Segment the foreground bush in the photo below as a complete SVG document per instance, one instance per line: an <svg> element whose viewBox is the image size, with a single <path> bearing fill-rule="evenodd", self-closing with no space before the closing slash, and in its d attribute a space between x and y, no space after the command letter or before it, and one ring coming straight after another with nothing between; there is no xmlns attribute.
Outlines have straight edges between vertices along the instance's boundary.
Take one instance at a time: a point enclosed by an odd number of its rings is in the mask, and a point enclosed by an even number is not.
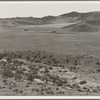
<svg viewBox="0 0 100 100"><path fill-rule="evenodd" d="M3 71L2 74L4 77L8 77L11 78L15 76L13 72L8 69L7 69Z"/></svg>

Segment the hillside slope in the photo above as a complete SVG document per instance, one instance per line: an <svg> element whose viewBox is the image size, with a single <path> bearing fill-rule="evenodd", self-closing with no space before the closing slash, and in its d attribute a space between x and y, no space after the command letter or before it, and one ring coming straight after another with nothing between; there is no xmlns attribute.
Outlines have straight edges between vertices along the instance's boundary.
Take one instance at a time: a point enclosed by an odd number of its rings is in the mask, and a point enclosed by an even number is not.
<svg viewBox="0 0 100 100"><path fill-rule="evenodd" d="M41 18L27 17L20 17L10 18L6 18L0 19L0 26L12 26L27 25L41 25L46 24L61 23L68 23L82 20L83 18L89 22L87 23L98 23L98 19L99 21L100 22L100 18L99 20L100 16L100 12L93 12L83 13L75 12L71 12L69 13L64 14L57 16L45 16ZM99 22L99 26L100 24Z"/></svg>
<svg viewBox="0 0 100 100"><path fill-rule="evenodd" d="M75 32L94 32L100 30L98 28L92 25L85 22L81 22L74 24L63 27L62 29L67 29L68 31Z"/></svg>

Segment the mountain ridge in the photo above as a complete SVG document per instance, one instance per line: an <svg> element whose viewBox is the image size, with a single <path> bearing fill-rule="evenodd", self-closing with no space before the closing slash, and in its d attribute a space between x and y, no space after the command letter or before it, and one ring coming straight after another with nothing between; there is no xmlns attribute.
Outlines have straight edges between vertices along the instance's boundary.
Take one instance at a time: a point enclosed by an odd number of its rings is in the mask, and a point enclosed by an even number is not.
<svg viewBox="0 0 100 100"><path fill-rule="evenodd" d="M72 12L63 14L56 16L52 16L50 15L39 18L35 17L21 17L7 18L0 18L0 26L11 26L26 25L41 25L46 24L61 23L68 23L83 20L81 19L88 20L90 21L86 21L90 23L95 23L95 22L91 22L92 20L94 21L96 20L96 24L98 21L99 19L100 21L100 13L99 11L95 12L97 11L91 12L81 13L74 11ZM100 23L99 23L96 25L100 25Z"/></svg>

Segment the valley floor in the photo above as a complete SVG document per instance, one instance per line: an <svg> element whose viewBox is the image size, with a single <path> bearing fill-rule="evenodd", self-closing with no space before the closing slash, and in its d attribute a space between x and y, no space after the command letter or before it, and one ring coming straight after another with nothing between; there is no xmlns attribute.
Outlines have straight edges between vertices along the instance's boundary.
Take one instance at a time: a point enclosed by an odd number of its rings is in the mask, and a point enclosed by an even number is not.
<svg viewBox="0 0 100 100"><path fill-rule="evenodd" d="M0 28L0 95L3 96L15 96L13 95L20 96L99 96L100 94L100 40L100 35L98 31L98 33L92 32L91 33L83 32L75 33L77 32L67 32L66 30L62 30L51 26L45 27L46 26L40 27L39 25L37 26L26 26L20 27L22 26L16 27L4 27ZM56 33L52 33L52 31L55 31L56 29ZM27 29L27 31L24 30Z"/></svg>

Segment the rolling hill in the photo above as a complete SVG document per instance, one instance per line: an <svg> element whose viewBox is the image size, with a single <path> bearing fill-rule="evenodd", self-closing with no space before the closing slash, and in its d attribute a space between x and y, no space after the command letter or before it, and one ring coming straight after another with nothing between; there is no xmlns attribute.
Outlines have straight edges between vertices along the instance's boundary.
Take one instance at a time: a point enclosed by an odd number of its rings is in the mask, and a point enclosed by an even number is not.
<svg viewBox="0 0 100 100"><path fill-rule="evenodd" d="M99 25L100 25L100 18L99 20L100 16L100 12L93 12L83 13L75 12L71 12L69 13L64 14L57 16L45 16L41 18L27 17L22 17L8 18L1 18L0 21L0 26L12 26L27 25L42 25L47 24L62 23L67 23L79 21L83 19L83 17L86 21L87 19L87 23L92 24L96 23L94 24Z"/></svg>
<svg viewBox="0 0 100 100"><path fill-rule="evenodd" d="M77 32L94 32L99 30L99 29L89 24L85 23L81 23L83 22L79 23L67 26L63 27L63 29L67 29L68 31Z"/></svg>

